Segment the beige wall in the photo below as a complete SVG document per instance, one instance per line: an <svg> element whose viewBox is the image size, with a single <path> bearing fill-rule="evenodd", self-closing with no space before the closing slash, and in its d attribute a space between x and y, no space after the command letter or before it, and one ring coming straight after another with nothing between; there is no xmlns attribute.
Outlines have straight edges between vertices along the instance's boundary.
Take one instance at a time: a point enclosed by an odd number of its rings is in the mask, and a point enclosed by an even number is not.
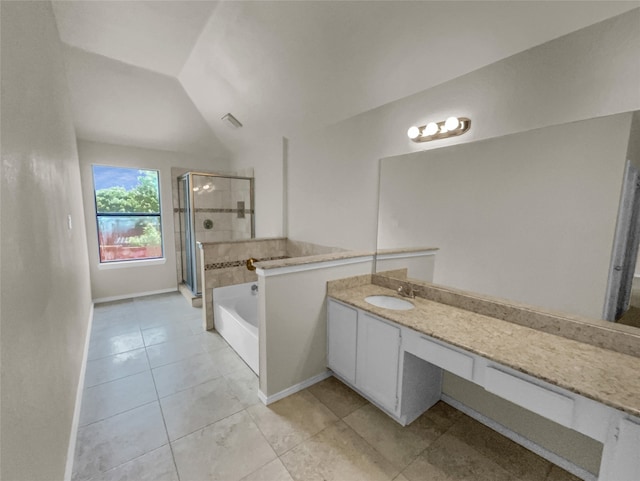
<svg viewBox="0 0 640 481"><path fill-rule="evenodd" d="M89 274L76 141L72 122L59 40L51 6L48 2L1 2L2 93L1 104L2 125L1 318L1 465L0 478L9 481L62 480L64 475L91 306ZM72 228L68 229L68 216L71 216Z"/></svg>
<svg viewBox="0 0 640 481"><path fill-rule="evenodd" d="M640 109L640 62L637 55L640 50L640 8L544 44L437 86L327 127L290 138L289 152L288 237L353 249L372 249L375 245L377 210L378 160L385 157L505 135L542 127ZM428 121L446 119L450 114L472 118L472 128L465 136L424 144L415 144L407 138L406 131L410 125L423 125Z"/></svg>
<svg viewBox="0 0 640 481"><path fill-rule="evenodd" d="M255 180L255 219L256 237L261 238L286 236L285 227L283 221L285 184L283 176L284 160L283 141L282 137L272 132L265 132L254 126L246 125L236 131L232 132L234 138L228 140L234 153L232 163L234 170L253 169Z"/></svg>
<svg viewBox="0 0 640 481"><path fill-rule="evenodd" d="M223 159L214 160L182 153L154 150L79 140L78 144L84 201L92 295L94 299L104 299L129 297L145 293L177 289L176 266L175 234L172 195L172 184L177 181L171 177L171 167L182 166L191 170L228 171L228 162ZM128 266L120 268L100 269L99 264L92 170L92 164L98 164L123 167L157 169L160 174L160 189L165 262L161 264Z"/></svg>
<svg viewBox="0 0 640 481"><path fill-rule="evenodd" d="M436 264L436 260L437 252L429 255L398 257L388 258L382 259L378 257L376 260L374 270L381 273L397 270L407 270L403 276L427 282L434 282L434 272Z"/></svg>
<svg viewBox="0 0 640 481"><path fill-rule="evenodd" d="M289 273L278 275L258 276L260 292L258 314L259 319L260 383L260 391L266 396L273 396L293 386L325 372L327 368L326 351L326 285L327 281L371 273L372 261L364 258L363 262Z"/></svg>

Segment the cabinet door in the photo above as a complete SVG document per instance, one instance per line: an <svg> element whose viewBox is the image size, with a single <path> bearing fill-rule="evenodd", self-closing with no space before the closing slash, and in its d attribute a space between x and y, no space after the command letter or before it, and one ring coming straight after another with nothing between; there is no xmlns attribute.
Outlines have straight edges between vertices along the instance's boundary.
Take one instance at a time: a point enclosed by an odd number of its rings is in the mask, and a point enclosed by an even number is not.
<svg viewBox="0 0 640 481"><path fill-rule="evenodd" d="M400 336L400 329L397 327L360 312L358 323L357 360L356 386L390 412L395 413L397 409L397 394Z"/></svg>
<svg viewBox="0 0 640 481"><path fill-rule="evenodd" d="M330 300L328 302L328 367L340 376L346 381L355 384L356 376L356 343L358 312L354 309Z"/></svg>

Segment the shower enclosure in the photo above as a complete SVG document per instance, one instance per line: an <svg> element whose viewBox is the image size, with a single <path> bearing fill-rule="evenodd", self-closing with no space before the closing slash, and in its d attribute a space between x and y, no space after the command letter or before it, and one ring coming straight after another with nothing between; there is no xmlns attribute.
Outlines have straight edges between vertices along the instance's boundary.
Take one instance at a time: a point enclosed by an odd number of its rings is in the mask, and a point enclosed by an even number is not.
<svg viewBox="0 0 640 481"><path fill-rule="evenodd" d="M181 260L182 282L187 285L194 295L201 295L201 274L200 257L197 251L196 242L219 242L255 238L254 199L254 178L203 173L189 172L178 178L179 216L181 247Z"/></svg>

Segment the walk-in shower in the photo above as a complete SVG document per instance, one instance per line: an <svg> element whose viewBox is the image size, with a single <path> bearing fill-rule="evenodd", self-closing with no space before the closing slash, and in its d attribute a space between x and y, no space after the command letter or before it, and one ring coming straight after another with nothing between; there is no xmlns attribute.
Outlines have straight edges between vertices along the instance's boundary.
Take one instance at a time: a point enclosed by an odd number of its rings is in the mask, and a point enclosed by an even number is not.
<svg viewBox="0 0 640 481"><path fill-rule="evenodd" d="M180 225L182 280L195 295L200 295L202 286L201 278L200 259L196 246L196 242L220 242L255 238L254 199L254 178L190 172L178 177L179 215Z"/></svg>

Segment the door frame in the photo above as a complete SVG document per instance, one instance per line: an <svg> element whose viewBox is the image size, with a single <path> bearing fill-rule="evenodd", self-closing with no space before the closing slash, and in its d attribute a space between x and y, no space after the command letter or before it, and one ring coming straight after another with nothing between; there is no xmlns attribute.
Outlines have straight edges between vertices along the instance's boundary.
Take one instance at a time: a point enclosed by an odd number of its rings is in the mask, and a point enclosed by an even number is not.
<svg viewBox="0 0 640 481"><path fill-rule="evenodd" d="M603 319L615 322L617 317L626 311L629 306L632 285L637 259L640 240L640 169L627 159L626 163L612 252L607 288L603 310Z"/></svg>

